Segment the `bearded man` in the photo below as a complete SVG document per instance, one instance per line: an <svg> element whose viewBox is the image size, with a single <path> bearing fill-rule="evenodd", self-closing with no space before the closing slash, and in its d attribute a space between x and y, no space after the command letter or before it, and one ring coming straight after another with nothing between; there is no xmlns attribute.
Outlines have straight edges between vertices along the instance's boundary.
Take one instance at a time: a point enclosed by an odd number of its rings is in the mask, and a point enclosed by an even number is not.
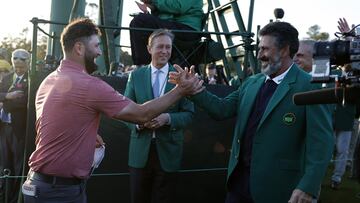
<svg viewBox="0 0 360 203"><path fill-rule="evenodd" d="M87 202L85 189L86 181L90 174L97 140L102 145L102 141L97 135L101 114L116 119L139 124L143 124L156 117L184 96L191 92L194 82L188 82L188 87L177 85L163 96L140 105L135 103L119 93L103 81L90 75L96 69L95 58L101 54L99 37L100 31L96 25L89 19L78 18L67 25L61 35L61 43L64 54L64 58L58 68L43 80L37 92L35 101L36 111L36 130L37 134L35 140L36 148L29 158L30 171L22 188L25 203L36 202L62 202L83 203ZM182 79L186 80L185 74ZM178 70L182 68L174 67Z"/></svg>
<svg viewBox="0 0 360 203"><path fill-rule="evenodd" d="M201 108L217 119L224 119L237 116L237 121L234 134L230 159L229 159L226 203L258 203L281 202L298 203L302 202L309 203L316 200L320 185L325 174L332 152L334 143L333 138L331 112L328 105L310 105L296 106L292 100L294 93L308 91L319 87L310 83L311 76L299 68L292 59L299 47L298 32L291 24L284 22L273 22L261 29L260 34L261 38L259 46L258 58L262 65L262 72L250 77L233 93L222 99L200 88L190 99ZM176 81L177 73L170 75L171 81ZM191 70L188 77L197 78Z"/></svg>

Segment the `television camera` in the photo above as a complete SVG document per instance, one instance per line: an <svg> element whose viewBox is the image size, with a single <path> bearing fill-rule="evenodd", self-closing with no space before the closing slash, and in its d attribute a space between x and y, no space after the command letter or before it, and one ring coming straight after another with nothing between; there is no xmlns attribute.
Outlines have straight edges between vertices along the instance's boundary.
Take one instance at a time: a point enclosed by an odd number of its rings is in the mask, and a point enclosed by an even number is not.
<svg viewBox="0 0 360 203"><path fill-rule="evenodd" d="M360 28L358 24L348 32L344 33L335 33L338 39L330 42L326 41L322 41L314 43L313 56L313 66L311 74L313 83L322 83L326 86L332 88L327 88L306 92L294 94L293 100L296 105L318 104L341 103L360 103ZM351 69L341 74L334 74L334 70L339 66L343 66L345 65Z"/></svg>

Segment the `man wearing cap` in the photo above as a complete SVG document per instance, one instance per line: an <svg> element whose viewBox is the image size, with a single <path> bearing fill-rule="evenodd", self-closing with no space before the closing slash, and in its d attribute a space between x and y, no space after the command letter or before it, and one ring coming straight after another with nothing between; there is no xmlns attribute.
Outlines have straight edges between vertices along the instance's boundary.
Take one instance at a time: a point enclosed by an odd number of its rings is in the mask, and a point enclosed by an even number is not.
<svg viewBox="0 0 360 203"><path fill-rule="evenodd" d="M27 73L29 66L30 53L23 49L15 49L12 54L11 60L14 71L11 73L4 76L0 83L0 102L4 103L0 112L1 124L0 134L1 158L1 164L4 168L8 168L11 172L10 175L15 176L21 175L22 171L22 165L23 159L26 129L27 101L28 77ZM7 189L8 193L7 195L9 202L16 202L20 183L19 179L9 179L9 184ZM4 187L0 186L3 191Z"/></svg>

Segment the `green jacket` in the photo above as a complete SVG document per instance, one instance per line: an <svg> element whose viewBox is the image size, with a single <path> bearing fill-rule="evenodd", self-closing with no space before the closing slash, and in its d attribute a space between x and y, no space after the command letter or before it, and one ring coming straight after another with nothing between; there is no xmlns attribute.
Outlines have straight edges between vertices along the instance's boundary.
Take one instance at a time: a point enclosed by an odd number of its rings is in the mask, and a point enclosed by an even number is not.
<svg viewBox="0 0 360 203"><path fill-rule="evenodd" d="M203 5L203 0L153 0L152 2L155 8L154 16L155 14L161 19L173 21L187 25L198 31L202 29L201 25L204 14L202 9Z"/></svg>
<svg viewBox="0 0 360 203"><path fill-rule="evenodd" d="M334 144L332 128L331 109L326 105L311 105L297 106L293 103L292 98L294 93L312 90L314 86L310 82L311 76L293 65L274 93L268 104L254 136L250 172L250 191L256 203L270 202L279 203L287 202L290 198L293 190L297 188L316 197L332 154ZM191 98L195 104L203 108L218 119L224 119L237 115L237 120L235 128L230 159L228 167L228 178L232 174L237 163L242 139L250 113L258 92L265 79L264 74L257 74L247 79L238 90L222 99L205 91Z"/></svg>
<svg viewBox="0 0 360 203"><path fill-rule="evenodd" d="M156 145L159 158L162 169L168 172L172 172L180 169L183 148L184 132L184 128L191 123L194 111L194 106L188 99L183 98L169 108L166 112L170 114L171 122L170 126L166 125L156 130ZM151 80L151 67L149 66L142 67L132 72L129 77L124 95L139 104L141 104L153 99ZM141 168L145 167L148 157L152 136L152 130L144 130L138 131L133 123L128 125L132 131L131 132L129 151L129 166L136 168ZM166 83L165 89L165 93L174 88L174 85L170 83ZM176 71L170 64L169 71Z"/></svg>

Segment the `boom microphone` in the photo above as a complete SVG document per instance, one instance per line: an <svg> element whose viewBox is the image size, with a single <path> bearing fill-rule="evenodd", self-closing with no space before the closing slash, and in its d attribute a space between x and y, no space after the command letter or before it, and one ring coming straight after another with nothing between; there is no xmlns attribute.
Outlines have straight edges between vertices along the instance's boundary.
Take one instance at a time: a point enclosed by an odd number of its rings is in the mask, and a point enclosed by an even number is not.
<svg viewBox="0 0 360 203"><path fill-rule="evenodd" d="M342 103L344 95L344 90L345 92L345 103L350 103L354 104L360 102L360 88L356 86L351 86L353 87L339 88L341 87L333 88L329 88L309 91L307 92L297 93L293 95L293 101L295 105L302 105L321 104Z"/></svg>

